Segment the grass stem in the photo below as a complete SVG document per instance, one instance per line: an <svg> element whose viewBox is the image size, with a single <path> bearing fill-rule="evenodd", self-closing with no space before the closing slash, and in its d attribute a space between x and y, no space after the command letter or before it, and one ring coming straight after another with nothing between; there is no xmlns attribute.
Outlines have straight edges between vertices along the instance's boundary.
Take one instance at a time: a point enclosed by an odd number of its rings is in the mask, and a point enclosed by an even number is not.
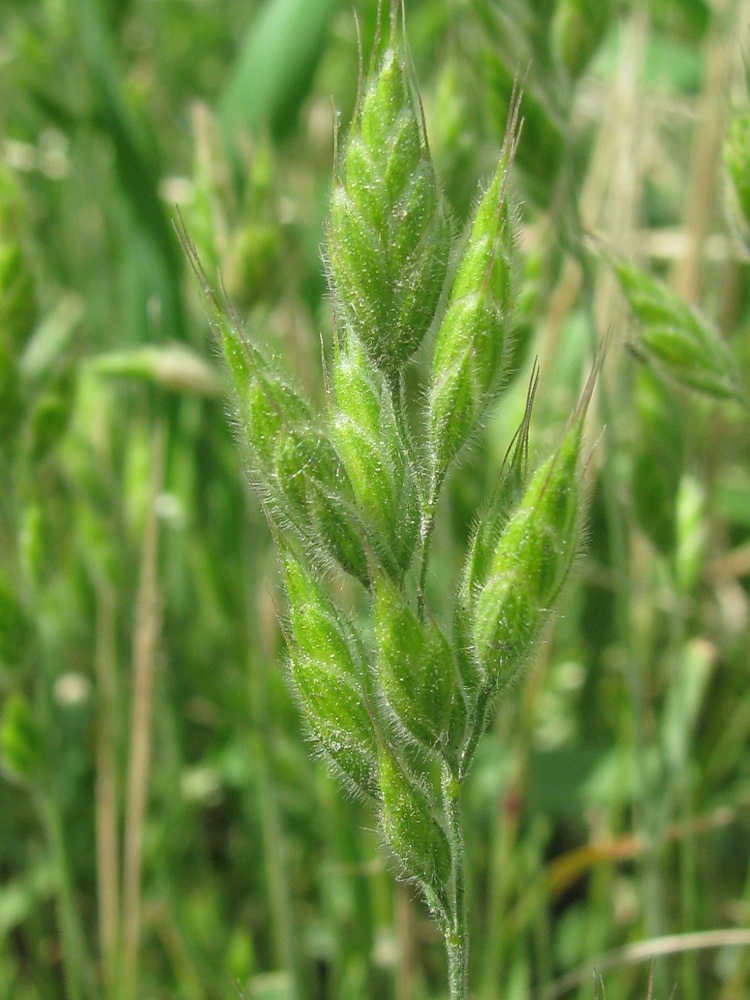
<svg viewBox="0 0 750 1000"><path fill-rule="evenodd" d="M143 831L147 799L151 753L151 724L157 644L161 626L160 596L157 575L158 545L158 519L156 511L156 500L161 490L163 474L164 430L160 425L154 438L151 491L144 535L136 611L133 664L133 691L130 730L131 735L124 842L122 933L122 963L120 975L121 1000L135 1000L138 990L138 964L141 918L141 884Z"/></svg>
<svg viewBox="0 0 750 1000"><path fill-rule="evenodd" d="M465 847L460 807L460 785L448 766L444 764L441 781L443 802L448 828L448 835L452 859L452 919L445 931L445 940L448 964L450 1000L466 1000L468 993L468 955L469 949L466 904L465 879Z"/></svg>
<svg viewBox="0 0 750 1000"><path fill-rule="evenodd" d="M119 864L117 790L117 770L115 750L116 684L114 643L115 605L112 589L102 585L97 592L97 622L95 663L97 684L98 720L96 746L96 775L95 808L99 936L104 997L114 997L117 978L117 966L120 935Z"/></svg>
<svg viewBox="0 0 750 1000"><path fill-rule="evenodd" d="M83 1000L84 995L82 982L84 961L82 950L83 939L74 899L60 816L56 807L47 796L39 795L39 806L45 830L56 870L56 901L62 951L62 963L65 995L68 1000Z"/></svg>

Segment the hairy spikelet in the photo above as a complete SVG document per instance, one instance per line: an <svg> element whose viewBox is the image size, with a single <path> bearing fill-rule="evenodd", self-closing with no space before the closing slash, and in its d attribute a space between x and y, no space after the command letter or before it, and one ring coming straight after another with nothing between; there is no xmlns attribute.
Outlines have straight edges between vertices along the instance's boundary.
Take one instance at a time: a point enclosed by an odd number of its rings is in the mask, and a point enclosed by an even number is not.
<svg viewBox="0 0 750 1000"><path fill-rule="evenodd" d="M379 685L388 706L406 733L426 750L444 748L452 713L453 701L457 694L454 660L450 645L436 622L432 620L420 622L399 590L388 575L377 573L373 613L378 643L377 674Z"/></svg>
<svg viewBox="0 0 750 1000"><path fill-rule="evenodd" d="M210 288L204 282L204 290L233 383L239 434L246 450L250 476L258 489L277 528L291 527L302 541L311 560L318 563L334 562L367 586L369 580L366 554L360 525L357 519L352 488L342 464L320 421L294 387L276 359L271 359L241 334L233 317L227 316Z"/></svg>
<svg viewBox="0 0 750 1000"><path fill-rule="evenodd" d="M459 650L459 663L462 680L468 692L475 694L482 680L481 671L478 671L475 656L467 655L472 643L471 631L472 609L476 593L486 583L503 529L519 504L528 481L528 437L534 396L538 379L534 368L523 419L507 451L493 496L477 522L471 536L461 577L454 615L454 634Z"/></svg>
<svg viewBox="0 0 750 1000"><path fill-rule="evenodd" d="M526 661L549 618L569 573L579 543L583 503L578 469L585 412L595 373L591 377L579 412L557 450L532 476L515 511L502 528L485 581L469 594L469 612L472 622L473 647L477 662L491 689L500 690L513 680Z"/></svg>
<svg viewBox="0 0 750 1000"><path fill-rule="evenodd" d="M338 313L358 332L368 353L379 368L393 380L421 342L432 321L444 281L450 245L450 228L436 183L417 94L402 44L397 39L394 30L378 71L370 81L344 147L341 161L342 177L335 178L327 237L328 264Z"/></svg>
<svg viewBox="0 0 750 1000"><path fill-rule="evenodd" d="M326 434L310 424L292 425L285 428L277 442L273 478L274 492L299 534L307 543L312 559L319 559L321 546L343 569L367 586L369 580L365 548L355 510L353 490L339 458Z"/></svg>
<svg viewBox="0 0 750 1000"><path fill-rule="evenodd" d="M290 657L293 682L304 714L314 737L327 756L355 790L377 795L377 752L374 728L366 704L364 686L366 667L361 644L352 626L336 608L322 587L297 559L288 553L283 558L291 631Z"/></svg>
<svg viewBox="0 0 750 1000"><path fill-rule="evenodd" d="M274 476L275 458L280 443L290 432L291 428L309 425L313 417L307 404L285 377L280 368L268 359L253 343L241 336L227 323L223 331L223 347L236 392L237 415L243 437L249 446L248 451L254 472L263 480L269 480Z"/></svg>
<svg viewBox="0 0 750 1000"><path fill-rule="evenodd" d="M451 851L445 832L434 817L432 804L424 788L408 773L382 740L379 744L379 780L382 799L381 823L387 840L409 877L428 888L428 894L443 894L450 878L451 868Z"/></svg>
<svg viewBox="0 0 750 1000"><path fill-rule="evenodd" d="M334 398L332 417L332 438L351 483L371 548L395 578L400 578L408 567L418 539L419 519L419 499L404 434L399 427L392 397L381 374L372 367L360 342L352 331L347 331L346 339L337 344L333 373Z"/></svg>
<svg viewBox="0 0 750 1000"><path fill-rule="evenodd" d="M438 332L432 362L429 402L430 439L433 458L433 498L437 492L449 466L476 427L501 380L508 357L511 295L511 259L513 248L511 217L507 199L507 180L514 153L517 134L512 120L494 179L478 205L469 237L451 290L446 314Z"/></svg>

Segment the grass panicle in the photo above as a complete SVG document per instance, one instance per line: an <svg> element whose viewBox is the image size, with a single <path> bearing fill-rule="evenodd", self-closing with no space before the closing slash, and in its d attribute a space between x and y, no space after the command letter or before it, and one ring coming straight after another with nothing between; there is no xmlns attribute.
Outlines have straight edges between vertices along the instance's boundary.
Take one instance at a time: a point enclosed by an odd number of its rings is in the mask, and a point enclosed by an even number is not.
<svg viewBox="0 0 750 1000"><path fill-rule="evenodd" d="M582 506L579 457L584 419L595 375L559 449L528 478L528 428L537 378L535 369L522 423L510 445L495 490L472 537L463 574L452 637L429 609L424 591L439 492L454 459L477 429L504 379L511 354L516 237L508 182L519 139L520 88L514 94L506 134L495 176L477 204L432 348L427 399L408 399L402 372L437 316L450 244L447 218L432 167L422 113L394 6L389 41L359 99L334 185L327 235L327 260L335 314L333 362L325 373L328 413L315 416L277 368L230 326L220 323L222 341L237 390L240 434L269 501L266 508L281 546L288 603L291 676L311 737L348 785L380 801L379 826L406 876L418 886L445 937L452 1000L466 1000L468 951L464 846L460 794L478 739L490 721L494 697L526 664L556 603L578 547ZM360 640L327 586L288 552L301 541L311 564L323 569L314 549L321 546L365 588L355 602L369 624ZM411 433L416 409L428 448L418 448ZM419 581L409 572L419 541L422 547Z"/></svg>

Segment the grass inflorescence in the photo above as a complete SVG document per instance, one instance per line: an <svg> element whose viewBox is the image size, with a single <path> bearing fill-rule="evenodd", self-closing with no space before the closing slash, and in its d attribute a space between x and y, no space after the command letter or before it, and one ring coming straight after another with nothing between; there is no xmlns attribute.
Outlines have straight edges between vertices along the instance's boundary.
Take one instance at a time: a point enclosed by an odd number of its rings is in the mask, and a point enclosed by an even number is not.
<svg viewBox="0 0 750 1000"><path fill-rule="evenodd" d="M742 1000L750 982L747 798L750 494L748 434L750 159L746 5L661 0L655 5L583 0L358 1L356 16L337 0L4 4L0 18L0 89L5 96L0 154L0 1000L410 1000L554 998Z"/></svg>
<svg viewBox="0 0 750 1000"><path fill-rule="evenodd" d="M496 174L477 202L467 239L456 245L430 152L421 101L407 53L403 24L394 4L386 47L375 55L336 165L325 256L334 309L334 356L326 364L327 411L314 414L284 374L223 312L214 294L207 292L236 391L240 439L284 563L291 680L312 741L347 787L374 798L381 831L404 874L418 886L446 940L451 998L465 1000L468 988L464 837L459 794L481 735L491 725L496 697L527 663L557 603L579 544L585 499L580 485L583 424L595 377L556 452L531 475L525 469L532 394L504 476L510 485L496 492L469 543L460 596L448 621L441 624L425 593L440 496L450 469L481 426L506 377L513 336L514 278L518 253L509 180L518 143L520 91L516 91ZM434 326L427 392L410 400L405 375L411 359ZM343 572L363 587L356 619L338 607L331 583ZM449 256L458 258L442 307ZM194 247L184 233L189 253L207 291Z"/></svg>

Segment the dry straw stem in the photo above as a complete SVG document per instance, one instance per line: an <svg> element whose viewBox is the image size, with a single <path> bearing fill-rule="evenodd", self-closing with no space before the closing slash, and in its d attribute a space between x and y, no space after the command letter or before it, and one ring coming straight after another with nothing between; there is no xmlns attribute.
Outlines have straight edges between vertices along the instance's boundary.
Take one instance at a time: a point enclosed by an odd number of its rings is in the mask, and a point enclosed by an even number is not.
<svg viewBox="0 0 750 1000"><path fill-rule="evenodd" d="M735 16L726 0L714 0L710 34L706 48L705 65L706 83L701 93L697 108L697 125L693 132L695 143L685 205L685 233L687 241L686 253L675 265L673 286L688 303L697 304L701 299L706 239L715 220L718 194L720 190L722 142L724 138L727 103L726 95L733 65L732 52L736 49Z"/></svg>
<svg viewBox="0 0 750 1000"><path fill-rule="evenodd" d="M144 536L136 609L133 659L131 733L124 840L121 993L123 1000L134 1000L137 994L141 912L141 881L143 829L147 798L151 751L151 726L154 678L158 640L162 622L160 594L157 573L159 524L156 509L156 500L162 488L165 428L159 424L154 437L152 459L152 482Z"/></svg>
<svg viewBox="0 0 750 1000"><path fill-rule="evenodd" d="M683 954L704 950L750 946L750 930L729 928L700 932L663 936L632 943L601 955L563 977L549 988L538 995L538 1000L556 1000L583 984L592 975L592 967L600 974L609 972L623 966L639 964L672 955Z"/></svg>
<svg viewBox="0 0 750 1000"><path fill-rule="evenodd" d="M623 861L641 857L655 849L653 844L640 832L609 840L596 841L569 851L552 861L545 874L549 893L553 900L559 899L585 874L602 862ZM737 809L722 807L713 812L687 821L668 824L664 833L664 842L676 842L688 837L725 827L737 819Z"/></svg>
<svg viewBox="0 0 750 1000"><path fill-rule="evenodd" d="M634 233L637 210L645 175L644 151L651 119L646 118L640 83L641 70L648 38L649 18L647 9L642 5L634 9L624 22L617 70L598 121L599 125L586 176L582 181L577 201L577 210L584 233L597 233L624 252L642 246L642 241ZM550 373L555 370L555 359L560 347L560 339L567 320L585 292L586 262L572 256L565 261L560 278L552 292L546 317L540 368L541 374L540 397L544 398ZM622 309L618 310L619 299L616 294L617 280L604 269L598 269L591 307L594 329L605 329L619 320Z"/></svg>
<svg viewBox="0 0 750 1000"><path fill-rule="evenodd" d="M720 584L746 576L750 576L750 542L746 542L728 553L714 560L708 568L708 577L714 584Z"/></svg>
<svg viewBox="0 0 750 1000"><path fill-rule="evenodd" d="M117 976L117 958L120 936L120 916L119 867L116 742L115 722L116 718L115 605L114 592L105 582L97 590L96 644L95 663L97 684L98 716L96 752L96 844L100 946L105 996L114 995Z"/></svg>

